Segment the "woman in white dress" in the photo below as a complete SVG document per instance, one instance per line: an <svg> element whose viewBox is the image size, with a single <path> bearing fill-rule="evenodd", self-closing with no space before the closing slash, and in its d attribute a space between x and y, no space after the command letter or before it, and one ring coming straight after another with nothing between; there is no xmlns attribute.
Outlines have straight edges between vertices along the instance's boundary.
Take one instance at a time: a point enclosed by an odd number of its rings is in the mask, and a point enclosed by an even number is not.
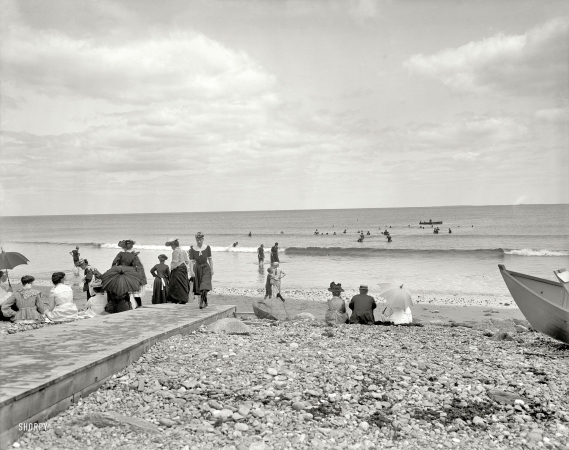
<svg viewBox="0 0 569 450"><path fill-rule="evenodd" d="M90 288L93 294L87 302L87 309L81 313L82 318L90 318L95 317L101 315L107 315L108 313L104 311L107 304L107 298L105 293L102 288L102 279L96 279L90 282Z"/></svg>
<svg viewBox="0 0 569 450"><path fill-rule="evenodd" d="M74 320L78 319L78 310L73 300L73 291L68 285L64 284L65 280L65 273L61 272L52 273L52 281L55 286L51 290L48 300L48 305L45 311L45 316L52 321L58 322Z"/></svg>

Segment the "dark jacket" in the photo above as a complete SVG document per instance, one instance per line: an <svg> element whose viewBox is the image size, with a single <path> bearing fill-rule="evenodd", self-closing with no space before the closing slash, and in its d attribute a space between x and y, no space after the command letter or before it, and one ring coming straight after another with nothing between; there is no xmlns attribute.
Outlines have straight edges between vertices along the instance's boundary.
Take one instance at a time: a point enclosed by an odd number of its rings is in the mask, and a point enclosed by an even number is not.
<svg viewBox="0 0 569 450"><path fill-rule="evenodd" d="M374 298L366 294L358 294L358 295L353 296L349 304L350 309L352 309L352 314L350 318L350 323L370 324L374 324L375 320L374 321L373 311L377 306L376 302Z"/></svg>

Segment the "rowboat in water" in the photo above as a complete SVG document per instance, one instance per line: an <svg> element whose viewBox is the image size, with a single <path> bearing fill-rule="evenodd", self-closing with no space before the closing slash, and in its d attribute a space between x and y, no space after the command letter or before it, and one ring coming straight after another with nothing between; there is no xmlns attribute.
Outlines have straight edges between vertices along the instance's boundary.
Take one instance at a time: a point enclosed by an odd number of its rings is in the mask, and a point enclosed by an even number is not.
<svg viewBox="0 0 569 450"><path fill-rule="evenodd" d="M569 344L569 272L562 270L554 272L561 282L557 282L507 270L504 265L499 264L499 270L515 302L533 328L555 339Z"/></svg>

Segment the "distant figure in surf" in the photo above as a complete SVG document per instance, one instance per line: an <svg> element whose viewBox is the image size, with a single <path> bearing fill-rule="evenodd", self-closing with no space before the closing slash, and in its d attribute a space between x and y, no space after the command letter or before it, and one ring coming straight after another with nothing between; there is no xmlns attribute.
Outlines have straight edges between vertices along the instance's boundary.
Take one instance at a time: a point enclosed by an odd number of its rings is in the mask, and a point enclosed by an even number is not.
<svg viewBox="0 0 569 450"><path fill-rule="evenodd" d="M387 238L387 242L390 243L392 242L392 239L390 235L388 235Z"/></svg>
<svg viewBox="0 0 569 450"><path fill-rule="evenodd" d="M262 243L258 249L258 259L259 265L261 268L264 264L264 246Z"/></svg>
<svg viewBox="0 0 569 450"><path fill-rule="evenodd" d="M80 259L79 246L76 246L75 250L72 250L70 253L73 259L74 269L73 267L73 272L75 276L79 276L79 268L78 263Z"/></svg>
<svg viewBox="0 0 569 450"><path fill-rule="evenodd" d="M271 264L280 262L278 254L278 241L271 249Z"/></svg>
<svg viewBox="0 0 569 450"><path fill-rule="evenodd" d="M343 232L343 234L346 234L347 230L346 232L346 228Z"/></svg>
<svg viewBox="0 0 569 450"><path fill-rule="evenodd" d="M314 233L316 235L320 234L319 233L318 229L316 229Z"/></svg>
<svg viewBox="0 0 569 450"><path fill-rule="evenodd" d="M251 230L248 235L250 238L252 235Z"/></svg>
<svg viewBox="0 0 569 450"><path fill-rule="evenodd" d="M368 231L367 230L367 235L370 236L370 232Z"/></svg>
<svg viewBox="0 0 569 450"><path fill-rule="evenodd" d="M232 244L232 247L236 247L238 244L238 242L236 242Z"/></svg>
<svg viewBox="0 0 569 450"><path fill-rule="evenodd" d="M449 234L452 234L452 230L449 228L449 232L448 230Z"/></svg>

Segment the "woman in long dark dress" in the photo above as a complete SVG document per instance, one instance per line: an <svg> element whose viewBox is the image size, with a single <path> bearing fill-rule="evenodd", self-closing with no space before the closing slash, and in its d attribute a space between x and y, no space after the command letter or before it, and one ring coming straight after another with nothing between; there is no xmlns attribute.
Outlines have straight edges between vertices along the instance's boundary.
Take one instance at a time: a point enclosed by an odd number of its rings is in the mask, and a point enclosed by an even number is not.
<svg viewBox="0 0 569 450"><path fill-rule="evenodd" d="M140 286L138 290L128 293L132 294L137 304L137 308L142 306L142 298L144 287L147 283L147 281L143 266L138 256L138 253L134 252L133 247L136 241L128 240L120 241L118 245L122 248L122 251L117 254L112 264L114 266L128 266L134 268L140 276ZM120 308L124 310L124 305Z"/></svg>
<svg viewBox="0 0 569 450"><path fill-rule="evenodd" d="M164 263L168 258L166 255L162 254L158 256L160 262L150 269L150 273L155 277L153 287L152 304L166 303L168 294L168 288L170 273L169 267Z"/></svg>
<svg viewBox="0 0 569 450"><path fill-rule="evenodd" d="M190 283L188 277L188 269L190 262L187 253L181 249L177 238L170 238L165 245L171 247L173 251L171 263L170 280L167 298L167 302L186 304L189 300L189 295Z"/></svg>
<svg viewBox="0 0 569 450"><path fill-rule="evenodd" d="M191 275L194 279L194 294L199 295L200 299L199 307L201 309L208 306L207 292L212 290L213 263L210 246L203 246L205 236L200 232L198 232L195 237L197 242L196 248L191 248L189 252L190 264L190 269Z"/></svg>

